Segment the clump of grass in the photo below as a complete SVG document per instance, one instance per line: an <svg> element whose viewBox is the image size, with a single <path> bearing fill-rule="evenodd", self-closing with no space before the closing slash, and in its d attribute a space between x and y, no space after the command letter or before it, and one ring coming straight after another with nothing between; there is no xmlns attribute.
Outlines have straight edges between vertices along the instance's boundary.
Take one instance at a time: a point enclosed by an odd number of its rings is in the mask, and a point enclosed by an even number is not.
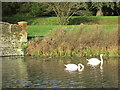
<svg viewBox="0 0 120 90"><path fill-rule="evenodd" d="M39 39L34 41L29 41L27 50L27 54L30 55L45 56L52 57L56 57L61 56L59 57L72 56L97 56L101 53L103 53L107 56L118 55L117 46L118 48L118 28L114 28L114 29L109 31L104 28L103 28L98 25L96 25L91 27L85 28L83 28L83 26L78 27L76 30L67 30L67 28L65 27L60 28L53 30L47 35L46 36L43 40Z"/></svg>

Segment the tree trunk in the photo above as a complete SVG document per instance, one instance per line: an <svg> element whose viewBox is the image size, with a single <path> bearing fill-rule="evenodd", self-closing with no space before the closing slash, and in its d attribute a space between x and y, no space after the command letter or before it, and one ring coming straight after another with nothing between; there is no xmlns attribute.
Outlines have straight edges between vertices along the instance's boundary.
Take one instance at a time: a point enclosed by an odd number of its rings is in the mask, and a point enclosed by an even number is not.
<svg viewBox="0 0 120 90"><path fill-rule="evenodd" d="M98 10L96 14L96 16L103 16L103 14L102 10Z"/></svg>

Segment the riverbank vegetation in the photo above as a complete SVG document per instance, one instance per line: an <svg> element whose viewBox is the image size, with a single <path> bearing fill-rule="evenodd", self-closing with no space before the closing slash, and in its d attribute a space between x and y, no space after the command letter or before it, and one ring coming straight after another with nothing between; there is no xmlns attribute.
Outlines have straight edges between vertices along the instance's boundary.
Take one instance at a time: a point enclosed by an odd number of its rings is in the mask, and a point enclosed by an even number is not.
<svg viewBox="0 0 120 90"><path fill-rule="evenodd" d="M67 28L65 27L63 27L53 30L48 34L46 36L44 39L38 38L37 37L34 41L30 40L28 43L28 46L26 52L27 50L27 55L40 56L55 57L76 56L97 56L101 53L104 53L105 56L117 56L118 54L118 29L117 27L112 29L113 30L108 30L99 26L100 25L96 25L86 28L85 29L82 25L76 28L70 29L72 30L67 30Z"/></svg>
<svg viewBox="0 0 120 90"><path fill-rule="evenodd" d="M29 37L43 37L46 36L48 33L57 28L66 27L67 30L71 30L71 29L77 29L80 25L61 25L61 26L60 25L28 25L28 39ZM116 28L119 27L117 25L99 25L99 27L105 28L103 28L111 31L113 28ZM94 27L95 25L82 25L83 28ZM97 24L96 24L97 25Z"/></svg>
<svg viewBox="0 0 120 90"><path fill-rule="evenodd" d="M7 22L15 24L20 21L24 21L28 22L28 45L26 49L25 47L27 55L44 56L52 57L56 57L63 56L61 57L70 56L96 56L102 53L107 56L111 56L118 55L118 21L120 13L120 2L115 1L117 2L38 2L25 2L21 3L15 2L3 2L2 5L4 7L2 11L2 20L3 22Z"/></svg>

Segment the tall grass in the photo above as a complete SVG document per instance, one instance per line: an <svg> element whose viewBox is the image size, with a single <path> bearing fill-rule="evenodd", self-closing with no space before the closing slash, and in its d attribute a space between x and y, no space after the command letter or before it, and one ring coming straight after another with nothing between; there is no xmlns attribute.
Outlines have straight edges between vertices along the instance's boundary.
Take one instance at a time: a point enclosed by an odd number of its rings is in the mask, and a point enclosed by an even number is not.
<svg viewBox="0 0 120 90"><path fill-rule="evenodd" d="M104 53L104 55L109 56L119 55L118 54L118 28L114 28L111 30L106 30L106 29L99 26L100 25L96 25L91 27L85 28L82 27L84 26L81 26L75 29L69 30L68 31L66 27L56 29L52 31L42 40L38 38L34 41L29 41L27 51L27 55L33 55L42 56L55 57L62 56L60 57L71 56L97 56L101 53Z"/></svg>

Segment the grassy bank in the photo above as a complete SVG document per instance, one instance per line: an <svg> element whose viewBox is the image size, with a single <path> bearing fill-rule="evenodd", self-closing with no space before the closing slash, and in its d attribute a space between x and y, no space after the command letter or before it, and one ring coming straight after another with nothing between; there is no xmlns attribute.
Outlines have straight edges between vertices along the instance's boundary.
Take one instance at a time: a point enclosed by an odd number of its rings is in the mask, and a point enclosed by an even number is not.
<svg viewBox="0 0 120 90"><path fill-rule="evenodd" d="M80 25L78 24L83 23L87 25L92 25L96 24L103 25L114 25L118 24L118 16L76 16L78 17L75 16L73 17L71 18L73 19L71 19L69 24L76 25Z"/></svg>
<svg viewBox="0 0 120 90"><path fill-rule="evenodd" d="M52 30L58 27L61 27L57 25L57 18L55 17L2 17L2 21L13 23L16 23L20 21L27 21L28 23L28 37L43 36L44 36ZM111 28L115 28L118 23L118 16L73 16L70 21L69 23L70 24L66 26L68 30L74 29L75 31L75 27L76 28L81 24L79 23L84 23L84 28L91 27L89 26L97 24L102 26L101 27L111 30L113 29ZM64 27L63 25L62 27Z"/></svg>
<svg viewBox="0 0 120 90"><path fill-rule="evenodd" d="M28 25L28 37L42 36L44 36L53 30L57 28L67 27L65 28L68 30L75 30L81 25L68 25L64 26L54 25ZM114 28L119 27L116 25L98 25L98 26L103 28L107 30L112 30ZM93 27L97 25L82 25L83 28L88 28L93 26Z"/></svg>
<svg viewBox="0 0 120 90"><path fill-rule="evenodd" d="M89 25L99 24L100 25L116 25L118 22L118 16L73 16L70 21L69 24L70 25L80 25L80 23L83 23ZM57 25L58 23L57 22L57 18L55 17L2 17L2 21L13 23L16 23L20 21L27 21L28 23L28 25Z"/></svg>
<svg viewBox="0 0 120 90"><path fill-rule="evenodd" d="M94 25L96 26L90 26L86 28L83 27L85 26L82 26L68 30L68 29L63 27L56 29L52 31L48 34L46 36L44 39L36 38L35 41L30 41L28 42L27 55L44 56L51 57L55 57L76 56L97 56L101 53L104 53L105 56L113 56L118 55L118 28L112 28L111 30L98 26Z"/></svg>
<svg viewBox="0 0 120 90"><path fill-rule="evenodd" d="M59 27L56 25L29 25L28 28L28 37L37 36L44 36L48 33L55 28Z"/></svg>

